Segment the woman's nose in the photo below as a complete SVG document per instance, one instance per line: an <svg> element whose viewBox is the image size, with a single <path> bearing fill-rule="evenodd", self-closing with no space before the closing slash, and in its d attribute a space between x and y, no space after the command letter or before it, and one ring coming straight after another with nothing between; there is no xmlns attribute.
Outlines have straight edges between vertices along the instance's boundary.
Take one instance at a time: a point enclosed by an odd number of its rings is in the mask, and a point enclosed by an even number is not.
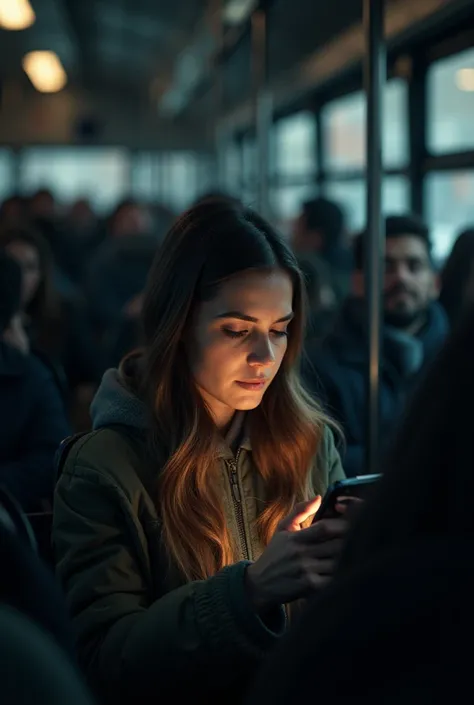
<svg viewBox="0 0 474 705"><path fill-rule="evenodd" d="M267 367L272 365L275 361L275 357L270 340L267 338L260 341L255 345L248 358L248 361L250 365L258 367Z"/></svg>

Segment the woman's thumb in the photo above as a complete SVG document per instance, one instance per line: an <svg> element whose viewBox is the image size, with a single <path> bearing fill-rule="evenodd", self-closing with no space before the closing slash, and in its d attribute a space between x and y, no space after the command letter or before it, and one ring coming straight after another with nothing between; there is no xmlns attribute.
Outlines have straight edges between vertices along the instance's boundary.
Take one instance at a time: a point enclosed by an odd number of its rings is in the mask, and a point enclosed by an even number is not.
<svg viewBox="0 0 474 705"><path fill-rule="evenodd" d="M312 516L317 512L321 504L321 496L314 497L314 499L296 504L291 514L287 518L283 520L280 526L280 529L290 531L297 531L301 529L303 524Z"/></svg>

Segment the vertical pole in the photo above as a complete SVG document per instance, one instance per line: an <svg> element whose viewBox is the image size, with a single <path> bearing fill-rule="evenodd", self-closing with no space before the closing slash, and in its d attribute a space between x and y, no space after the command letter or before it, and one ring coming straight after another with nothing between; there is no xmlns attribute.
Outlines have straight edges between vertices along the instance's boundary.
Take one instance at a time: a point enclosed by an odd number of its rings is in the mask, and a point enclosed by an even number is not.
<svg viewBox="0 0 474 705"><path fill-rule="evenodd" d="M256 143L256 162L257 208L264 217L269 217L269 176L268 171L270 131L272 120L272 107L270 95L267 89L267 17L265 11L261 9L254 12L252 16L252 62L254 93L254 112Z"/></svg>
<svg viewBox="0 0 474 705"><path fill-rule="evenodd" d="M226 189L227 185L226 180L226 161L225 157L226 139L224 127L224 94L223 65L221 59L215 61L214 66L214 148L217 176L217 181L220 188ZM213 0L210 4L212 15L212 23L215 42L217 49L216 56L220 57L224 39L223 4L223 0Z"/></svg>
<svg viewBox="0 0 474 705"><path fill-rule="evenodd" d="M369 358L368 371L368 398L366 460L366 473L377 472L379 445L379 399L382 305L383 258L385 234L382 213L382 182L383 176L382 153L383 100L386 77L386 59L384 33L384 0L364 0L364 21L366 40L366 56L364 70L365 87L367 102L366 140L367 152L367 220L364 265L367 309Z"/></svg>

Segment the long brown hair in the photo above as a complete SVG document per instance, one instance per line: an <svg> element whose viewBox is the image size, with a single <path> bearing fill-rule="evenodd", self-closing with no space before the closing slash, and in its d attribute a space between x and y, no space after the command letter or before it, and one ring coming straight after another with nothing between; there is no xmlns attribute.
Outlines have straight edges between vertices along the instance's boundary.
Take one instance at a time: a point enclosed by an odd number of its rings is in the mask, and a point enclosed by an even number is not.
<svg viewBox="0 0 474 705"><path fill-rule="evenodd" d="M183 342L192 315L198 303L213 299L222 283L238 273L251 269L282 268L290 275L293 283L294 318L290 324L287 350L280 369L258 408L248 414L253 462L264 483L266 505L258 520L258 531L263 543L267 544L281 519L289 513L296 501L314 496L309 470L322 438L327 418L304 390L299 380L298 363L305 326L305 293L301 275L291 250L268 223L251 211L232 203L211 201L196 206L183 215L174 225L162 245L151 268L143 309L145 348L141 390L152 416L151 456L164 467L160 475L159 500L164 542L170 557L187 579L204 579L239 558L227 527L218 481L219 465L217 461L218 432L192 378Z"/></svg>
<svg viewBox="0 0 474 705"><path fill-rule="evenodd" d="M30 320L32 325L36 332L36 343L39 348L49 353L54 354L59 346L63 335L61 301L59 296L54 287L53 276L54 263L53 256L48 242L34 229L27 227L11 227L4 230L0 235L0 244L6 248L13 243L22 243L32 248L37 252L40 272L40 281L36 292L26 307L25 313Z"/></svg>

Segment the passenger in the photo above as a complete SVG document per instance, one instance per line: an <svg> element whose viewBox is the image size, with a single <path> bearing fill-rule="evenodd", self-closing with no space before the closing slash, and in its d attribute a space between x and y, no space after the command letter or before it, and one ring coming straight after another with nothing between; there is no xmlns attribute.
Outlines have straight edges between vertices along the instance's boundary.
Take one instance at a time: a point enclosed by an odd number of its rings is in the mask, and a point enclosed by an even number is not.
<svg viewBox="0 0 474 705"><path fill-rule="evenodd" d="M472 686L472 654L464 638L474 627L472 596L474 585L474 514L471 507L474 490L474 438L470 410L474 393L474 308L469 317L454 335L424 379L408 411L391 454L384 463L384 475L349 534L335 577L328 589L314 603L262 673L247 705L278 705L310 701L315 689L314 668L324 674L317 684L318 700L343 705L350 703L402 705L429 705L440 702L461 703ZM455 414L452 409L465 409L465 413ZM340 659L333 657L336 648Z"/></svg>
<svg viewBox="0 0 474 705"><path fill-rule="evenodd" d="M384 293L383 355L381 367L380 386L381 440L387 441L405 405L406 399L425 364L431 360L445 339L448 329L447 318L441 306L437 303L438 285L431 257L431 247L427 228L414 217L393 216L386 219L386 243ZM353 276L353 295L347 300L335 330L324 342L322 347L314 346L308 349L309 364L305 371L307 381L316 394L325 396L328 409L343 426L347 442L347 449L344 464L347 475L363 474L367 388L367 364L368 354L366 308L364 299L363 244L362 236L358 236L354 245L356 270Z"/></svg>
<svg viewBox="0 0 474 705"><path fill-rule="evenodd" d="M184 214L174 225L153 263L144 302L145 349L123 361L119 371L108 370L92 406L94 432L69 447L55 496L53 534L58 573L66 591L77 630L79 657L89 679L106 703L183 702L186 695L195 703L236 703L266 655L286 629L284 605L317 592L329 580L347 523L343 518L323 521L305 530L328 484L344 476L327 419L299 384L297 361L304 333L304 291L296 261L282 239L255 213L224 202L206 202Z"/></svg>
<svg viewBox="0 0 474 705"><path fill-rule="evenodd" d="M28 215L26 203L24 198L18 194L15 194L3 201L0 208L0 228L13 227L19 227L25 224L28 220Z"/></svg>
<svg viewBox="0 0 474 705"><path fill-rule="evenodd" d="M58 205L52 193L47 189L39 189L29 200L29 223L47 242L53 254L57 269L57 287L61 286L60 292L68 296L80 282L81 269L83 264L81 254L81 250L73 234L68 229L60 216Z"/></svg>
<svg viewBox="0 0 474 705"><path fill-rule="evenodd" d="M54 470L54 456L60 442L69 432L63 403L53 377L40 361L28 353L28 339L22 328L20 305L22 278L21 270L15 261L0 252L0 416L2 420L0 434L0 482L17 500L25 510L37 509L44 501L52 499Z"/></svg>
<svg viewBox="0 0 474 705"><path fill-rule="evenodd" d="M127 200L119 205L110 220L107 236L91 260L85 272L84 287L90 306L90 316L99 335L103 336L111 330L115 332L116 327L121 324L122 316L132 299L140 293L143 289L161 234L152 232L151 221L145 208L135 201Z"/></svg>
<svg viewBox="0 0 474 705"><path fill-rule="evenodd" d="M80 277L79 281L82 283L83 274L88 261L101 242L99 222L90 202L85 198L80 198L73 203L68 210L65 219L65 226L69 234L74 241L75 247L81 259Z"/></svg>
<svg viewBox="0 0 474 705"><path fill-rule="evenodd" d="M67 398L81 394L87 389L89 394L93 394L103 370L86 315L85 308L81 301L60 297L54 289L52 277L52 260L51 253L46 241L33 231L25 229L12 229L6 231L1 238L0 242L11 256L21 265L23 272L22 301L22 320L29 337L32 349L50 363Z"/></svg>
<svg viewBox="0 0 474 705"><path fill-rule="evenodd" d="M457 239L441 273L441 283L440 302L448 315L451 325L456 324L470 304L474 303L474 229L462 232Z"/></svg>
<svg viewBox="0 0 474 705"><path fill-rule="evenodd" d="M293 248L299 259L310 264L315 269L319 272L319 279L321 283L321 303L324 309L338 308L349 292L352 259L350 250L346 242L346 228L344 212L337 204L324 198L317 198L304 203L302 213L296 222L292 239Z"/></svg>

